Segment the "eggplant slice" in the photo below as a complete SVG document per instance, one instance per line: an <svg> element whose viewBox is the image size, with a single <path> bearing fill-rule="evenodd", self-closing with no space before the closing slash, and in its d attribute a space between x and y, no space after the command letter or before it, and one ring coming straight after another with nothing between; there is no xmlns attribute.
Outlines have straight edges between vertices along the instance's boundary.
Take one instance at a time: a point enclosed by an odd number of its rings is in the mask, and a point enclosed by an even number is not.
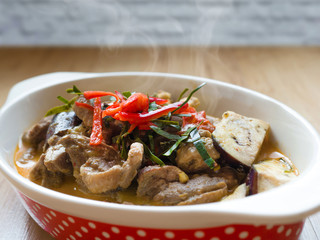
<svg viewBox="0 0 320 240"><path fill-rule="evenodd" d="M231 165L236 168L241 167L248 171L255 160L260 150L269 129L269 124L261 120L253 118L246 117L230 111L228 111L223 114L222 119L219 123L216 124L216 128L212 135L214 144L216 148L220 153L224 162L225 160L227 165Z"/></svg>
<svg viewBox="0 0 320 240"><path fill-rule="evenodd" d="M271 189L286 183L292 180L297 177L297 171L286 161L282 158L277 159L271 159L265 160L253 165L249 173L247 183L249 186L249 195L260 193Z"/></svg>

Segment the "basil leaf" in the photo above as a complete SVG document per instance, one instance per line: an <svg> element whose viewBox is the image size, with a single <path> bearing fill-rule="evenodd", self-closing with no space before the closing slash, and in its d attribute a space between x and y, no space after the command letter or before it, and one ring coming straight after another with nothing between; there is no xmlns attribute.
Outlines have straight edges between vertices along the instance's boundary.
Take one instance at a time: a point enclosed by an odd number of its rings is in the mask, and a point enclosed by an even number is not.
<svg viewBox="0 0 320 240"><path fill-rule="evenodd" d="M151 129L159 135L160 135L168 139L173 140L179 140L181 137L179 135L171 134L167 132L156 126L150 126Z"/></svg>
<svg viewBox="0 0 320 240"><path fill-rule="evenodd" d="M174 150L176 150L182 141L186 140L189 136L190 133L195 129L196 129L197 126L193 126L195 127L190 128L184 133L182 135L170 148L170 149L166 151L163 155L166 156L170 156Z"/></svg>
<svg viewBox="0 0 320 240"><path fill-rule="evenodd" d="M69 104L69 101L61 96L58 96L57 99L58 99L62 102L66 104Z"/></svg>
<svg viewBox="0 0 320 240"><path fill-rule="evenodd" d="M48 116L56 114L67 111L71 108L67 105L63 105L61 106L57 106L50 109L45 115L45 117Z"/></svg>
<svg viewBox="0 0 320 240"><path fill-rule="evenodd" d="M126 98L128 98L133 94L129 91L124 91L126 92L122 92L122 95Z"/></svg>

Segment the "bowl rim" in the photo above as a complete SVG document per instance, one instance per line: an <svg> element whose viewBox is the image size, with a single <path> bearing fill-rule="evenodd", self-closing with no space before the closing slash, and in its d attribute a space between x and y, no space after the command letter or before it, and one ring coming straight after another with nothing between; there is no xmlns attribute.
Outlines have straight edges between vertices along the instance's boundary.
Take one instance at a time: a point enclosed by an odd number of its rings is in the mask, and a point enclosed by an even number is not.
<svg viewBox="0 0 320 240"><path fill-rule="evenodd" d="M320 169L320 149L315 160L315 167L312 169L308 169L308 174L302 174L298 179L270 191L262 193L242 199L225 202L221 202L184 206L136 206L126 205L104 202L76 197L51 190L40 186L30 181L27 181L15 171L15 169L6 164L6 160L0 159L0 169L11 183L20 191L32 199L36 201L45 197L43 203L50 206L53 200L62 202L69 206L76 204L79 206L92 206L102 209L116 210L121 212L162 214L183 213L188 212L206 214L216 214L231 217L236 221L241 220L241 222L252 222L254 217L254 222L276 221L298 221L320 210L320 187L313 189L312 193L318 192L318 195L297 206L289 202L275 208L274 212L267 212L268 209L257 211L250 210L250 205L258 201L264 203L266 198L271 199L275 196L282 196L289 200L288 195L293 197L296 193L295 183L299 182L298 186L305 184L311 181L320 181L320 176L317 176L315 169ZM27 79L15 85L11 90L5 103L0 111L0 118L13 105L28 95L51 87L57 85L78 80L84 81L93 78L121 76L139 76L162 77L185 79L196 81L207 82L251 94L277 105L297 118L302 124L306 126L317 143L320 147L320 140L319 135L312 125L298 113L294 110L275 99L261 93L236 85L202 77L179 74L152 72L118 72L96 73L66 72L57 72L38 76L33 78ZM35 87L30 88L19 95L16 94L23 89L26 90L26 86L32 85ZM57 210L68 212L68 210L57 205ZM305 189L304 194L312 192L309 189ZM287 196L281 193L285 187ZM238 209L242 202L246 207ZM270 201L276 205L276 201ZM79 217L85 217L80 214Z"/></svg>

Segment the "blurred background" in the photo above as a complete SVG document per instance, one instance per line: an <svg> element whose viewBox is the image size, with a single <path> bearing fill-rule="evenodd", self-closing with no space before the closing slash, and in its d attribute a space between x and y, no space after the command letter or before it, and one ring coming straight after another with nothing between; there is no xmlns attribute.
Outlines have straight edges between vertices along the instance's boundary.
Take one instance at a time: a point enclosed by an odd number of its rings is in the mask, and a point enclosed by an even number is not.
<svg viewBox="0 0 320 240"><path fill-rule="evenodd" d="M0 0L0 46L7 46L53 46L137 46L182 45L222 46L267 45L320 45L320 0L157 0L19 0Z"/></svg>

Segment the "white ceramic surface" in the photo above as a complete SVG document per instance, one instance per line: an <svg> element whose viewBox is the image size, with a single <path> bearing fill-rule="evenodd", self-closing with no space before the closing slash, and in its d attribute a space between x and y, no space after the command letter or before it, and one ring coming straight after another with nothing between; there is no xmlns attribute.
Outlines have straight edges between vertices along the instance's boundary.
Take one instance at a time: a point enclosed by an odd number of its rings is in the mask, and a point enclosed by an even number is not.
<svg viewBox="0 0 320 240"><path fill-rule="evenodd" d="M218 226L232 223L265 224L269 223L276 224L297 222L320 209L320 141L318 133L306 120L293 110L277 101L259 93L233 85L213 80L196 77L174 74L126 72L122 73L55 73L39 76L17 84L10 92L7 101L0 111L0 126L6 126L2 129L0 141L0 169L14 187L32 199L58 211L84 218L88 218L98 221L130 226L140 226L158 228L170 228L174 222L175 228L190 228ZM262 119L270 123L272 131L271 136L278 144L280 148L294 163L300 171L301 175L294 181L269 191L243 199L231 201L188 206L163 207L122 205L79 198L59 193L42 187L27 180L18 174L14 168L13 159L13 153L21 133L42 117L49 108L60 103L55 97L59 95L69 97L64 90L74 84L83 90L97 90L120 91L131 90L152 93L159 89L168 90L176 96L186 87L191 89L203 82L208 82L197 94L202 104L200 108L205 110L209 115L220 116L225 110L231 110L244 115Z"/></svg>

